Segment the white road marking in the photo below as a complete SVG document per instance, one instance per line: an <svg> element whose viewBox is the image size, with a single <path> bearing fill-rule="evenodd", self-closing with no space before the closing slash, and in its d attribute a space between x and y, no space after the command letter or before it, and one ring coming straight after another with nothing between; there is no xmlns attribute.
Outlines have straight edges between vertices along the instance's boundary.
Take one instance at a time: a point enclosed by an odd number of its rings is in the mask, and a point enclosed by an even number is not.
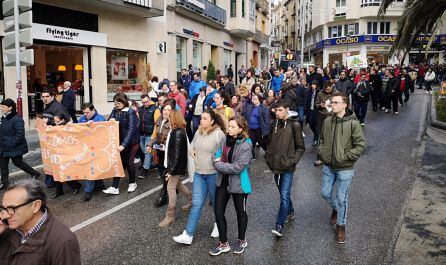
<svg viewBox="0 0 446 265"><path fill-rule="evenodd" d="M102 219L128 206L154 193L162 188L162 185L160 185L156 187L139 195L136 197L122 203L106 211L87 220L81 223L70 228L71 232L75 232ZM181 183L185 184L189 182L189 178L187 178L181 182ZM112 196L116 196L114 195L109 195Z"/></svg>

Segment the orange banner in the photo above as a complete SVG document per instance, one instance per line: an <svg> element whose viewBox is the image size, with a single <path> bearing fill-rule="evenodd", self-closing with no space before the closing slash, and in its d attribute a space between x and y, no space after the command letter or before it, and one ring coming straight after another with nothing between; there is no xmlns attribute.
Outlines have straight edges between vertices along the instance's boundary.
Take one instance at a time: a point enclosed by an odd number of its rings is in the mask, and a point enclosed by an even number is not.
<svg viewBox="0 0 446 265"><path fill-rule="evenodd" d="M46 126L42 119L37 119L36 128L39 135L43 166L45 174L52 175L56 181L63 182L73 180L94 180L105 179L115 177L124 177L125 175L122 165L119 151L117 149L119 145L119 123L110 121L87 124L72 124L61 126Z"/></svg>

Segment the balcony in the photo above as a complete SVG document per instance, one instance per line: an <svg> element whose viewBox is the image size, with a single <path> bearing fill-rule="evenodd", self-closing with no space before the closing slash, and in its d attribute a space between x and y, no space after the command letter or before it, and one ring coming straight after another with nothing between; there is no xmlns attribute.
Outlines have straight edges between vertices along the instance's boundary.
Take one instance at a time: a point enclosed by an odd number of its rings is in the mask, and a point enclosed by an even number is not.
<svg viewBox="0 0 446 265"><path fill-rule="evenodd" d="M253 38L253 41L259 44L268 44L269 42L269 36L261 31L256 29L255 34Z"/></svg>
<svg viewBox="0 0 446 265"><path fill-rule="evenodd" d="M69 0L56 0L58 6L62 6L69 9L77 9L86 6L95 8L107 11L116 12L133 16L143 18L159 17L164 15L164 6L165 0L98 0L79 0L75 1ZM44 4L54 5L55 1L51 0L40 0L37 2Z"/></svg>
<svg viewBox="0 0 446 265"><path fill-rule="evenodd" d="M208 1L204 0L176 0L174 4L167 7L168 10L172 10L178 13L189 17L189 18L216 28L223 28L226 24L226 11L222 8Z"/></svg>

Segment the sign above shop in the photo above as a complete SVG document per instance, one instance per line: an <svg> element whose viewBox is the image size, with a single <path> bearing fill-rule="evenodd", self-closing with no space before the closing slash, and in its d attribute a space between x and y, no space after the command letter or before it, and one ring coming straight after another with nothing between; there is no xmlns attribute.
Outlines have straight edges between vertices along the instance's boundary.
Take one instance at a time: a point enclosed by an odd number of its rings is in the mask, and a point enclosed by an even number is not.
<svg viewBox="0 0 446 265"><path fill-rule="evenodd" d="M199 37L200 36L198 32L195 32L191 30L183 28L183 33L196 37Z"/></svg>
<svg viewBox="0 0 446 265"><path fill-rule="evenodd" d="M94 32L62 27L33 23L33 38L36 39L50 41L61 42L73 44L78 44L96 46L107 46L107 34Z"/></svg>
<svg viewBox="0 0 446 265"><path fill-rule="evenodd" d="M229 42L224 41L223 44L226 46L230 47L234 47L234 44Z"/></svg>

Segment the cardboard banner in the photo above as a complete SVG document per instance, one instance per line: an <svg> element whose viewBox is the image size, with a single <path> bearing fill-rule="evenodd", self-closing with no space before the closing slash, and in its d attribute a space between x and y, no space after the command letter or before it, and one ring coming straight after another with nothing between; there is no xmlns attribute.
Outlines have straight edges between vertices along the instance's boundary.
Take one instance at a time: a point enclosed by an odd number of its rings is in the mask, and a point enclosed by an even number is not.
<svg viewBox="0 0 446 265"><path fill-rule="evenodd" d="M120 153L117 149L119 145L119 123L110 121L104 122L76 124L72 124L61 126L47 126L42 119L37 119L36 127L39 137L42 156L43 168L45 173L53 176L54 180L62 182L73 180L94 180L105 179L115 177L124 177L125 175L120 157Z"/></svg>
<svg viewBox="0 0 446 265"><path fill-rule="evenodd" d="M360 55L347 56L347 64L348 68L356 69L367 68L368 66L367 58L365 54L358 54Z"/></svg>

